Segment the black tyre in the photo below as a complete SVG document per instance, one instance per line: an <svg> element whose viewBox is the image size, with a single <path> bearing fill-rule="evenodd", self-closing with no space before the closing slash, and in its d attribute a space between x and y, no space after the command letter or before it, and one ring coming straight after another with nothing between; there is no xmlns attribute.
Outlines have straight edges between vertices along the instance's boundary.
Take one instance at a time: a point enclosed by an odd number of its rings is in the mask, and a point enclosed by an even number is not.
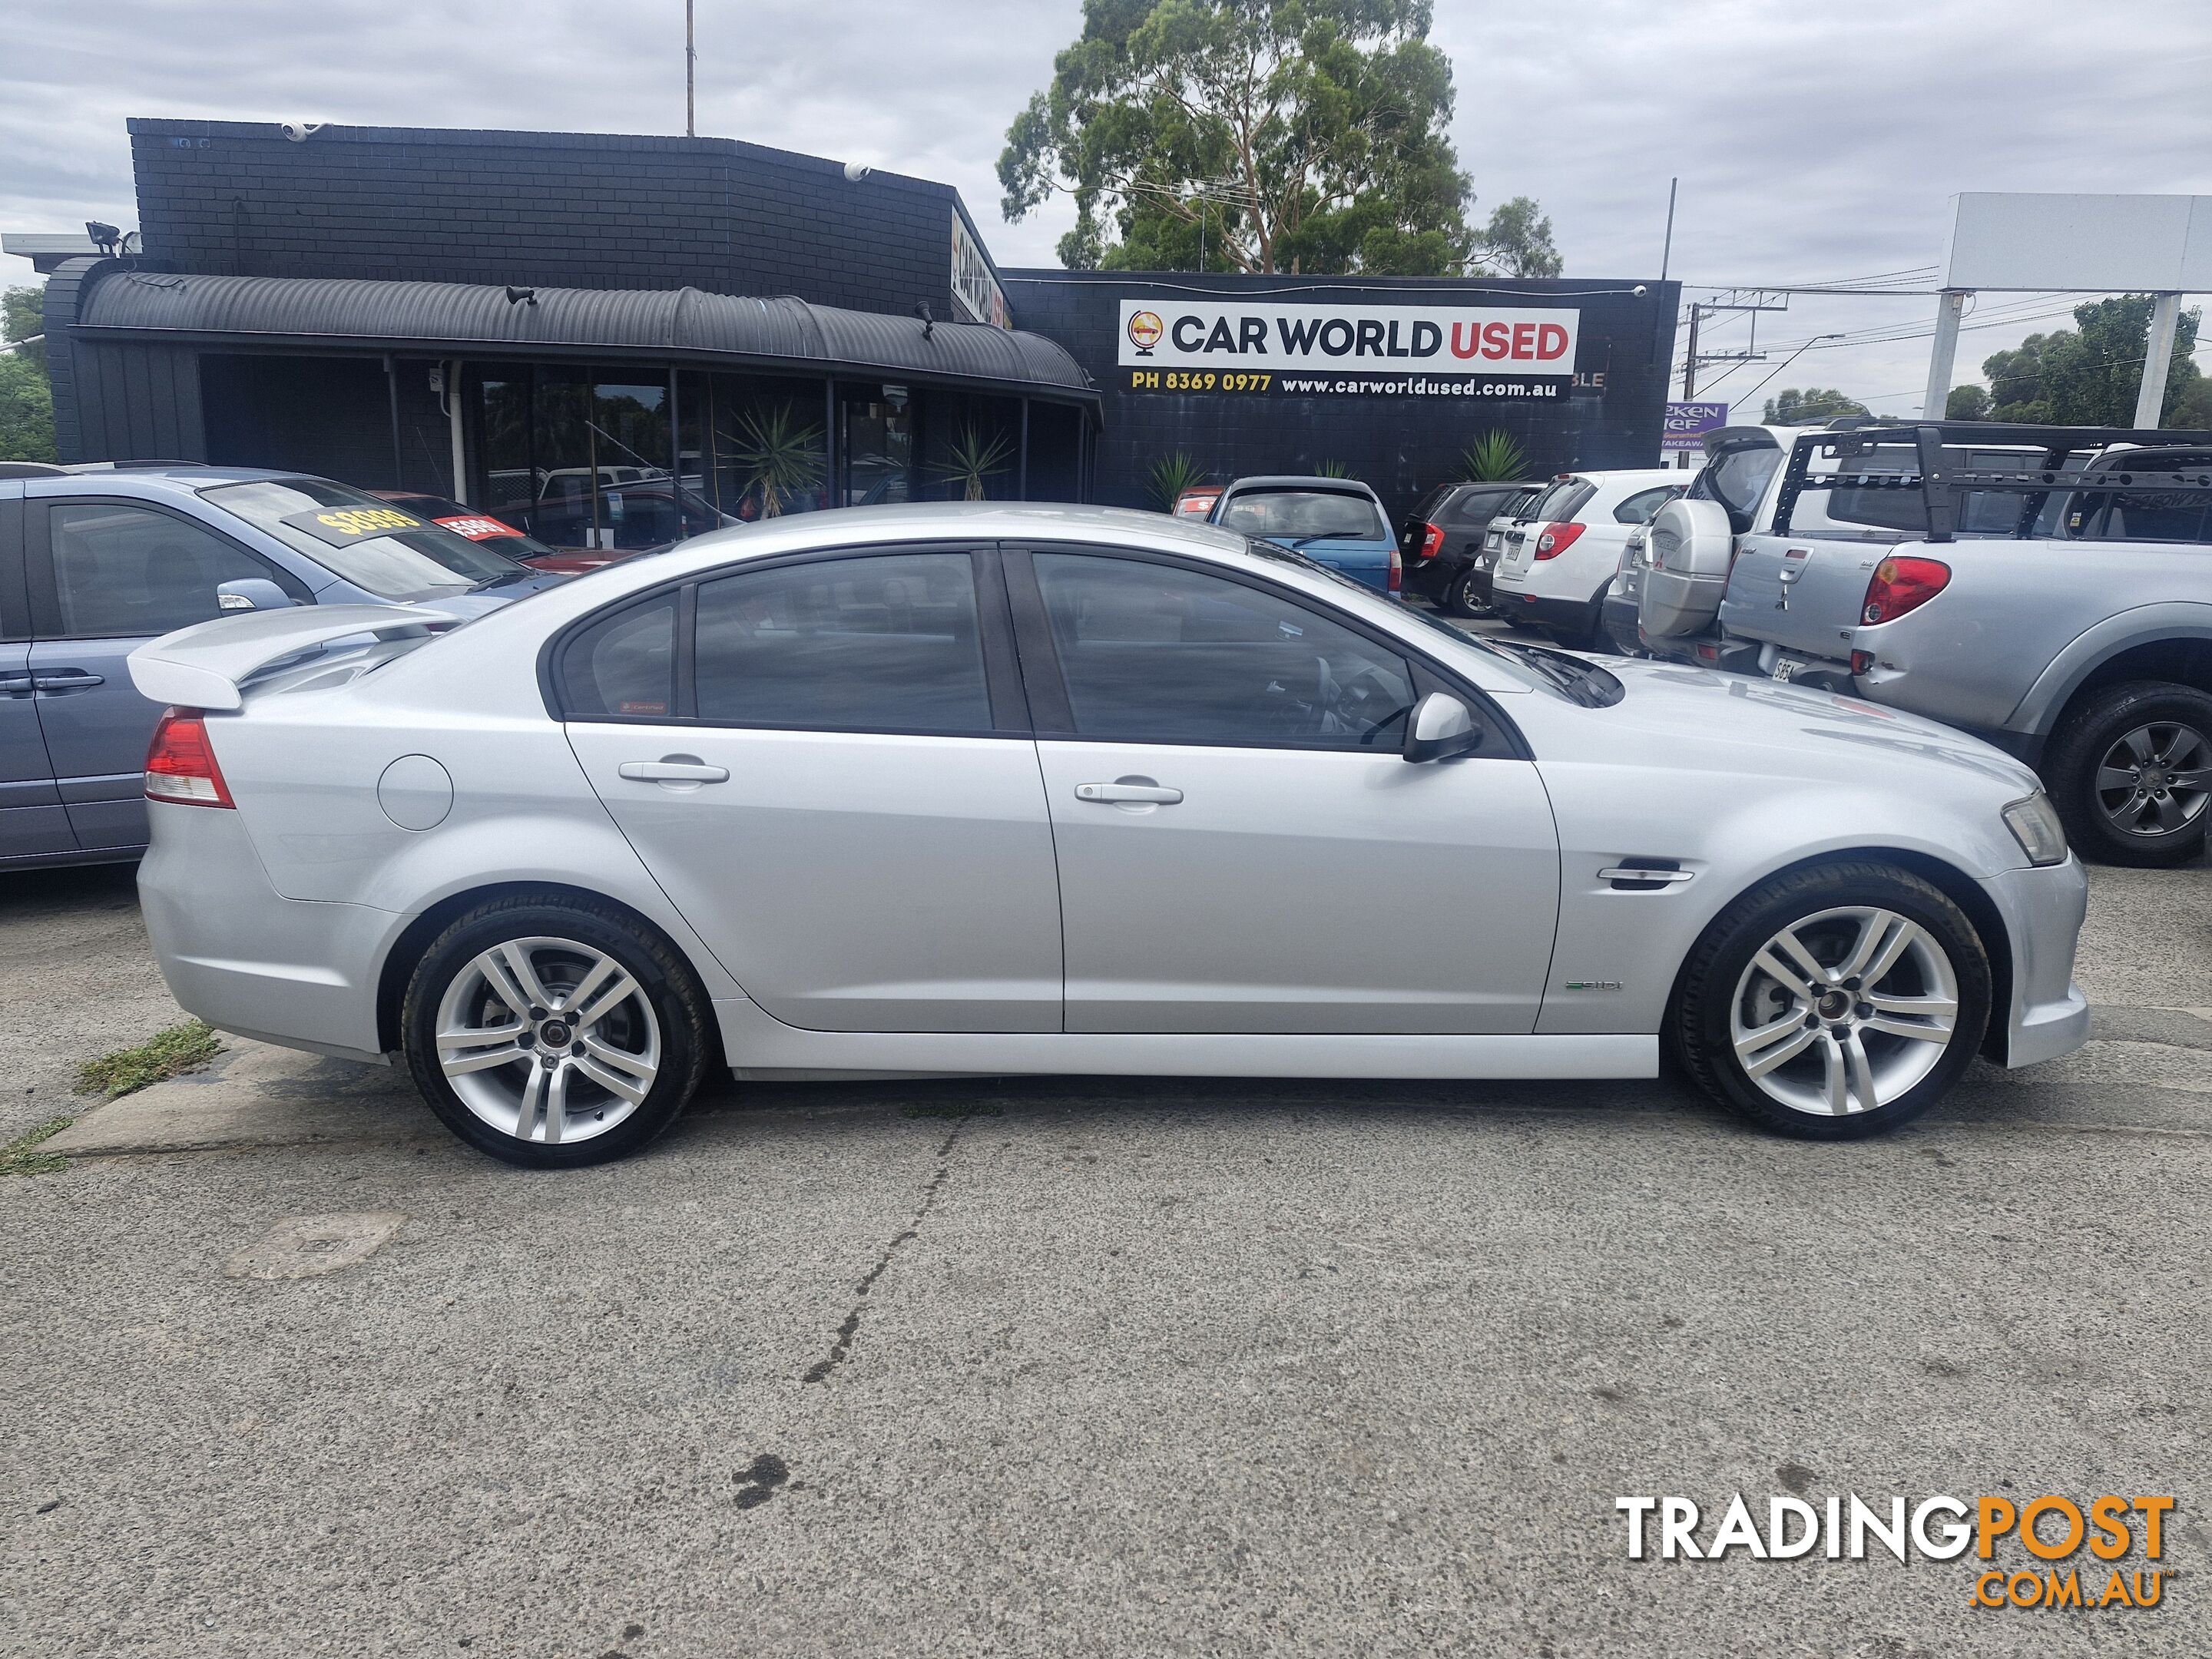
<svg viewBox="0 0 2212 1659"><path fill-rule="evenodd" d="M1464 618L1481 616L1488 613L1492 607L1480 593L1479 572L1471 565L1455 573L1446 583L1438 601L1438 608L1448 615Z"/></svg>
<svg viewBox="0 0 2212 1659"><path fill-rule="evenodd" d="M520 894L491 900L462 915L431 944L413 970L402 1006L402 1037L414 1082L434 1111L461 1139L494 1157L526 1168L571 1168L611 1161L638 1150L675 1120L696 1089L711 1049L710 1006L692 970L667 941L615 905L560 896Z"/></svg>
<svg viewBox="0 0 2212 1659"><path fill-rule="evenodd" d="M2062 721L2043 759L2042 775L2073 844L2086 859L2118 865L2162 867L2202 856L2212 822L2212 695L2171 682L2138 681L2106 686L2089 696Z"/></svg>
<svg viewBox="0 0 2212 1659"><path fill-rule="evenodd" d="M1747 894L1717 918L1692 951L1677 981L1668 1030L1678 1062L1707 1092L1772 1131L1809 1139L1858 1139L1886 1132L1920 1115L1946 1093L1979 1049L1990 1015L1991 975L1985 950L1968 918L1939 889L1908 872L1878 861L1849 861L1784 873Z"/></svg>
<svg viewBox="0 0 2212 1659"><path fill-rule="evenodd" d="M1601 593L1587 606L1581 620L1572 626L1552 627L1547 630L1558 643L1566 648L1580 651L1608 652L1612 645L1603 621L1603 597Z"/></svg>

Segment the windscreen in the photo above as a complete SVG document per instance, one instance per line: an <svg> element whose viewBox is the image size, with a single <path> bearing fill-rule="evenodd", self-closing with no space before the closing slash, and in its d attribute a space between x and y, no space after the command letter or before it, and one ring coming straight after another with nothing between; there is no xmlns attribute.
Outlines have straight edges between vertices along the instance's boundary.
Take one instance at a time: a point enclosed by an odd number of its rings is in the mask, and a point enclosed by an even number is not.
<svg viewBox="0 0 2212 1659"><path fill-rule="evenodd" d="M467 590L500 579L532 574L503 555L363 491L322 479L291 478L215 487L199 492L207 501L243 519L357 586L384 599L401 599Z"/></svg>
<svg viewBox="0 0 2212 1659"><path fill-rule="evenodd" d="M1249 536L1288 540L1325 538L1370 540L1388 538L1388 531L1374 502L1363 495L1308 489L1262 489L1239 492L1222 511L1218 523Z"/></svg>

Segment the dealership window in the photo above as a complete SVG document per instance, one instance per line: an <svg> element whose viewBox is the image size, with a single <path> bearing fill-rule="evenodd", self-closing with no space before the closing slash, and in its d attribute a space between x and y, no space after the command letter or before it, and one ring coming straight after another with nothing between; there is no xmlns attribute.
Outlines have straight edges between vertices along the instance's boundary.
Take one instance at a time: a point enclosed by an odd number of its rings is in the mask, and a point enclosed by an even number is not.
<svg viewBox="0 0 2212 1659"><path fill-rule="evenodd" d="M914 480L915 410L908 387L902 385L841 386L839 402L842 426L838 504L854 506L904 502L915 498Z"/></svg>
<svg viewBox="0 0 2212 1659"><path fill-rule="evenodd" d="M915 498L930 500L1004 500L1018 498L1021 492L1021 401L1016 398L922 389L917 394L921 400L918 438L921 459Z"/></svg>
<svg viewBox="0 0 2212 1659"><path fill-rule="evenodd" d="M684 483L725 518L746 521L823 508L830 504L823 382L782 377L687 372L678 376Z"/></svg>

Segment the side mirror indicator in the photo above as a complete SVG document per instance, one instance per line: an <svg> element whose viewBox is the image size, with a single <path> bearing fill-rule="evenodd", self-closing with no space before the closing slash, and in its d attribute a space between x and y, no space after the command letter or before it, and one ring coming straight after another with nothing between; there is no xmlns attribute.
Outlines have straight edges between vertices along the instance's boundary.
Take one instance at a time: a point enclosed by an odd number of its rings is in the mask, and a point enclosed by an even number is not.
<svg viewBox="0 0 2212 1659"><path fill-rule="evenodd" d="M1480 746L1483 737L1466 705L1455 697L1443 692L1432 692L1420 698L1409 718L1401 756L1407 762L1418 763L1444 760L1473 751Z"/></svg>

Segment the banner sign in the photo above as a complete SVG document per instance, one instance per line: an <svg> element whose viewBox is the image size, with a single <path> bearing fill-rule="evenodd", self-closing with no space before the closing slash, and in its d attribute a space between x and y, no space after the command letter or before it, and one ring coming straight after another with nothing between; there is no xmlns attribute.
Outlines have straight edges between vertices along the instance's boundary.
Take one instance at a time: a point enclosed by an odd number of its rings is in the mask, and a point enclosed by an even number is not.
<svg viewBox="0 0 2212 1659"><path fill-rule="evenodd" d="M1662 430L1662 453L1701 452L1703 434L1727 425L1729 405L1726 403L1670 401L1667 404Z"/></svg>
<svg viewBox="0 0 2212 1659"><path fill-rule="evenodd" d="M1319 305L1228 299L1173 300L1148 297L1121 301L1119 361L1132 391L1475 397L1565 397L1573 379L1580 313L1575 309L1418 305Z"/></svg>

